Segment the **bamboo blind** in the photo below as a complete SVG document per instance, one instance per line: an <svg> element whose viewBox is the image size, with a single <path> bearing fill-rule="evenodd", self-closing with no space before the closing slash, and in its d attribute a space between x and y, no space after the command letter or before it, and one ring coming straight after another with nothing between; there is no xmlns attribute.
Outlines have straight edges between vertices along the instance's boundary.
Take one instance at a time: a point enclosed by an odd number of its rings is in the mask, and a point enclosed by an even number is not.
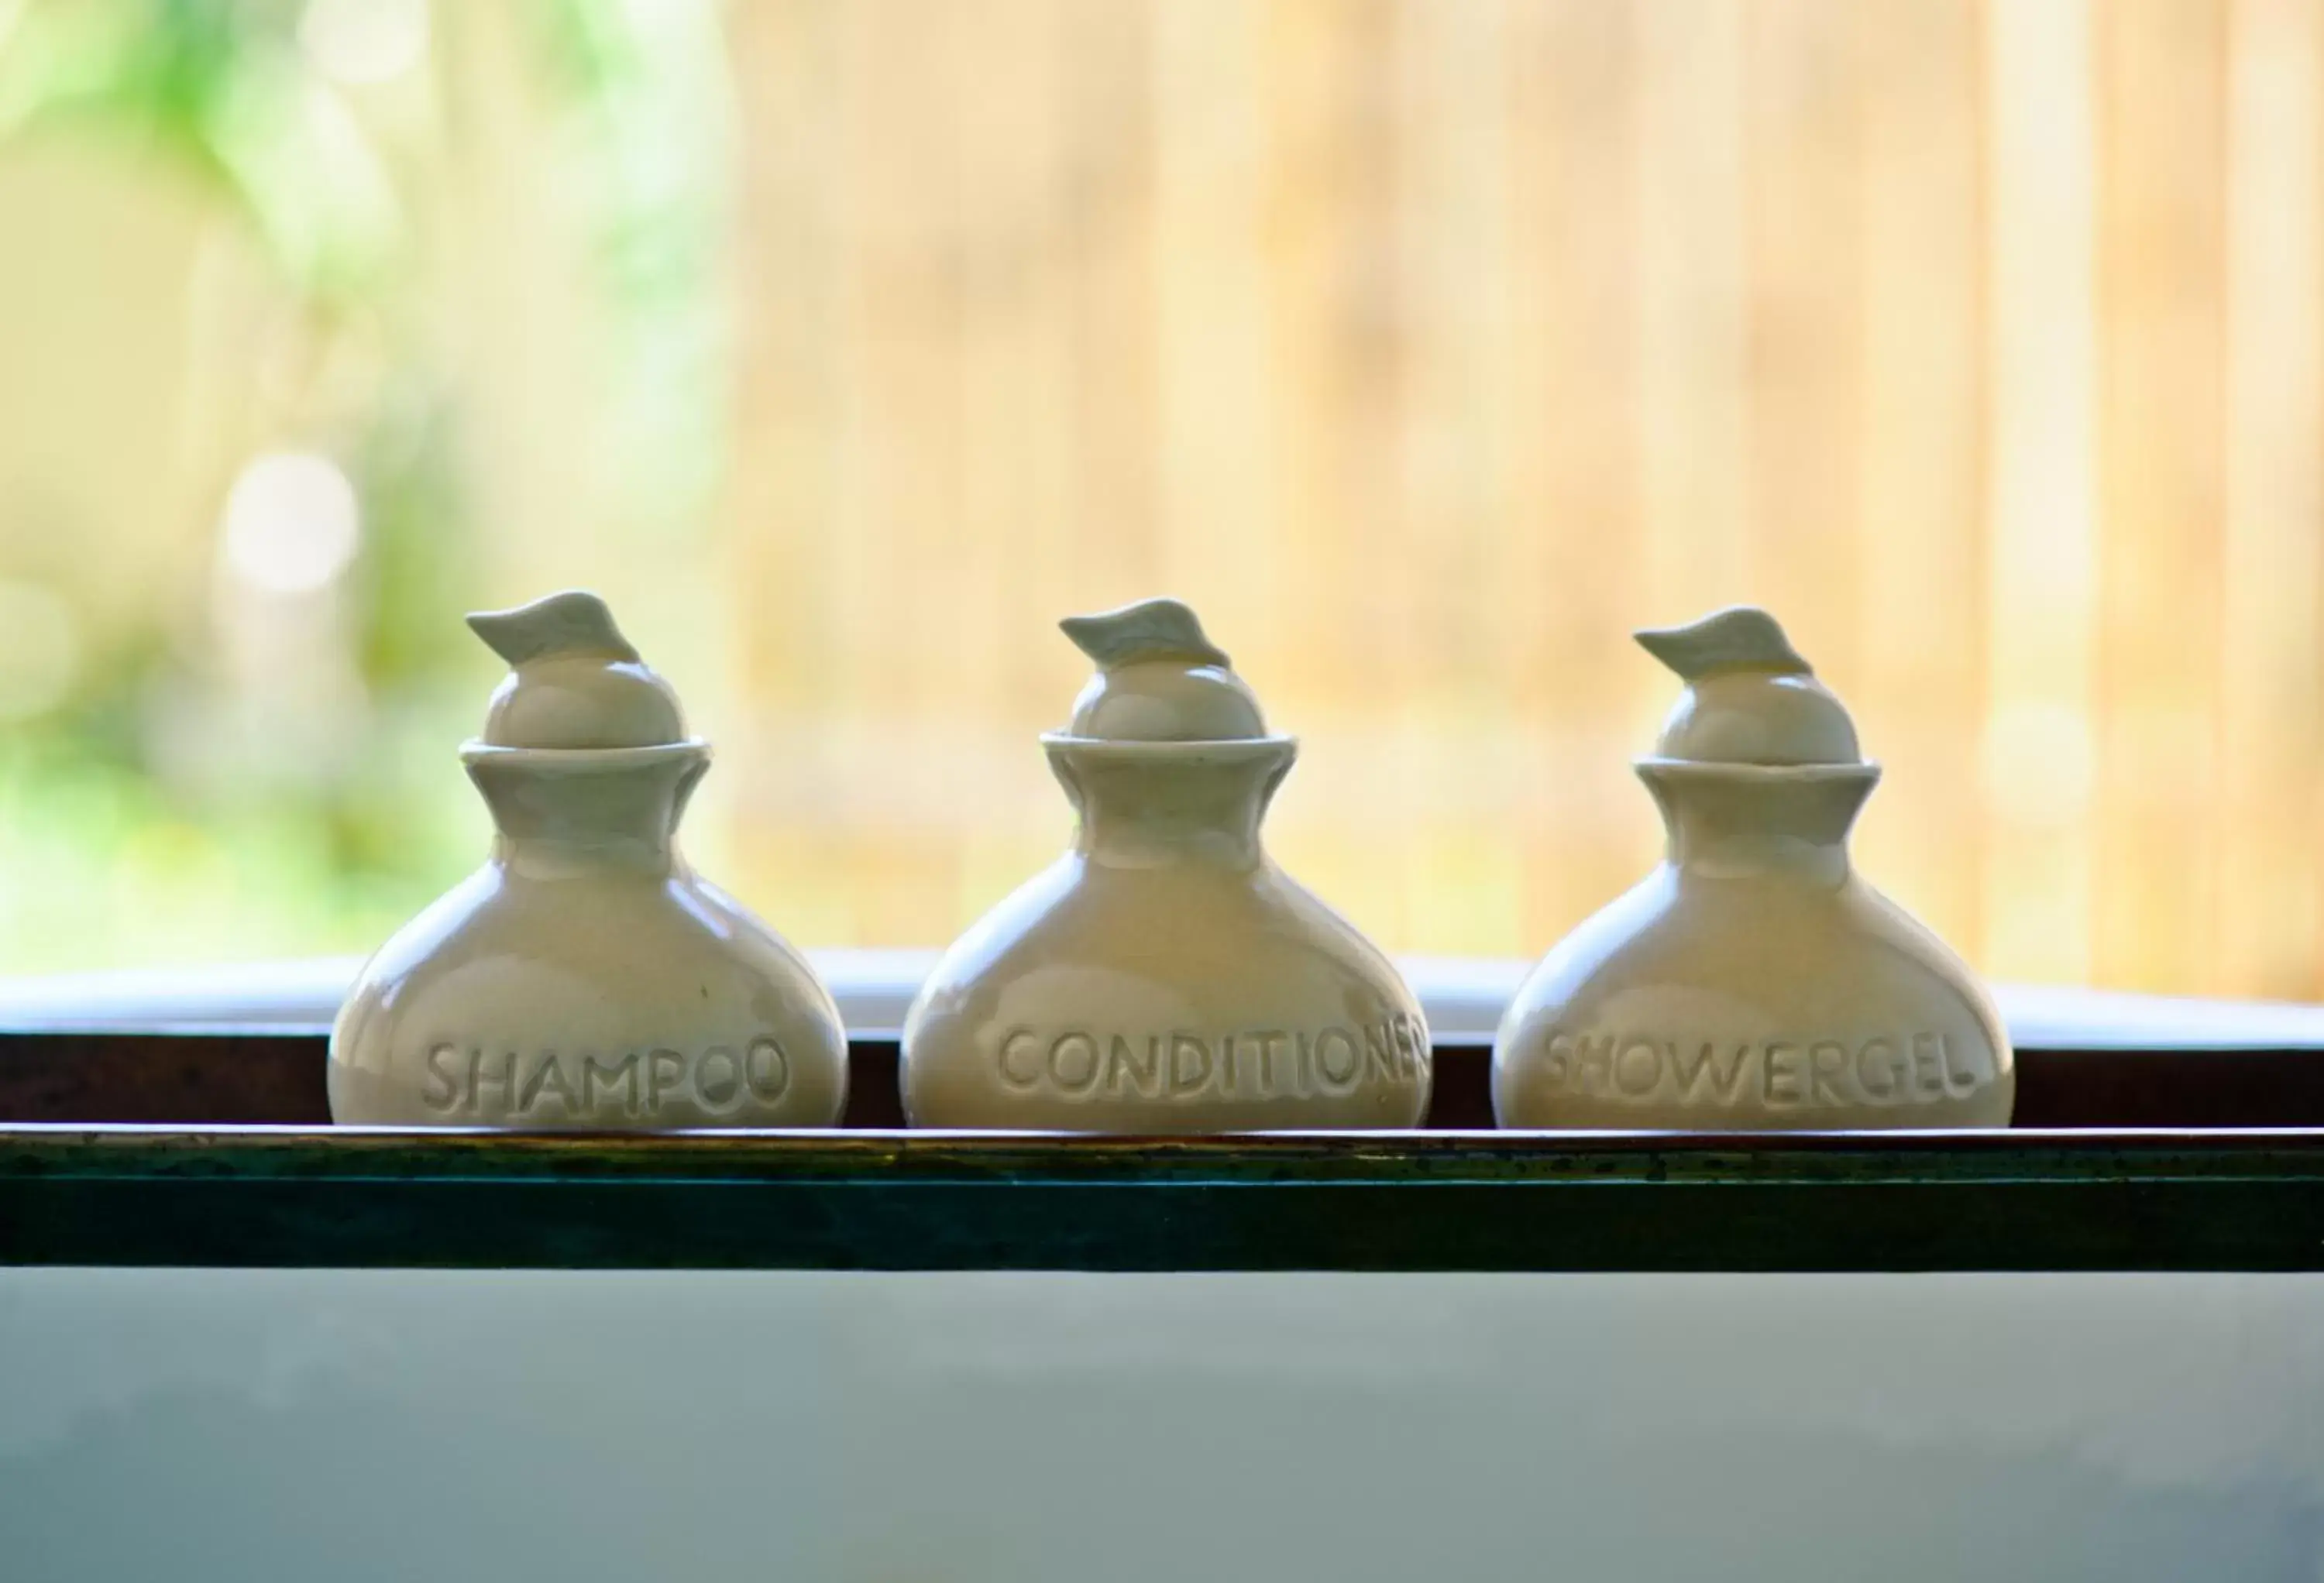
<svg viewBox="0 0 2324 1583"><path fill-rule="evenodd" d="M744 890L805 939L939 943L1061 846L1067 816L1032 738L1062 719L1086 668L1051 621L1157 591L1190 599L1304 752L1270 827L1278 857L1386 943L1431 953L1535 954L1651 862L1660 831L1629 770L1674 686L1626 635L1739 599L1768 603L1846 700L1886 775L1858 841L1865 870L1996 976L2189 991L2319 996L2319 523L2324 476L2324 5L2288 0L751 0L732 8L741 151L731 587L752 713L731 754Z"/></svg>

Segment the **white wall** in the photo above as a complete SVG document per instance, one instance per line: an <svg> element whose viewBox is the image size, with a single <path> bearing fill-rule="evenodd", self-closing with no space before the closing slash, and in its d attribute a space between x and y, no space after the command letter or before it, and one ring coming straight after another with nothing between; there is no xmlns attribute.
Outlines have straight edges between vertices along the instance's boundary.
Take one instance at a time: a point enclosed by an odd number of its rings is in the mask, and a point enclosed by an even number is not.
<svg viewBox="0 0 2324 1583"><path fill-rule="evenodd" d="M1143 1583L1148 1579L1815 1579L2262 1580L2324 1578L2324 1276L1515 1276L682 1274L7 1270L0 1273L0 1575L16 1583L71 1579L782 1579L806 1583Z"/></svg>

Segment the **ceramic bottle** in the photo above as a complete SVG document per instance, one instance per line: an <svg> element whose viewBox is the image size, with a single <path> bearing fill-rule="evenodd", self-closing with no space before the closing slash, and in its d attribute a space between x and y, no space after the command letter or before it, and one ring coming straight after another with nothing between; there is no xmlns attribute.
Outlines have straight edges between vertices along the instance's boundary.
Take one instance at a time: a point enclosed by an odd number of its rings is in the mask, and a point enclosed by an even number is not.
<svg viewBox="0 0 2324 1583"><path fill-rule="evenodd" d="M845 1093L845 1045L835 1004L804 958L736 903L695 874L678 851L675 833L688 797L711 762L708 743L687 733L675 694L622 637L602 600L569 592L509 612L470 616L469 624L512 668L492 699L483 737L463 746L462 759L498 830L488 862L386 942L362 971L332 1030L328 1068L329 1105L337 1123L570 1129L827 1126L837 1120Z"/></svg>
<svg viewBox="0 0 2324 1583"><path fill-rule="evenodd" d="M1652 755L1636 764L1668 828L1666 860L1642 882L1559 942L1525 983L1499 1026L1492 1063L1495 1111L1503 1127L1727 1129L2003 1127L2009 1119L2015 1085L2011 1045L1990 999L1969 968L1945 944L1852 870L1846 838L1880 770L1861 758L1852 720L1766 612L1738 606L1681 629L1639 632L1637 640L1686 684Z"/></svg>
<svg viewBox="0 0 2324 1583"><path fill-rule="evenodd" d="M1161 598L1061 624L1097 667L1064 731L1042 738L1051 768L1079 816L1072 849L983 917L945 954L911 1008L903 1031L904 1108L915 1126L1178 1134L1254 1129L1406 1127L1425 1114L1432 1071L1427 1035L1416 1001L1386 956L1267 857L1259 833L1267 805L1295 759L1295 740L1268 732L1258 701L1185 604Z"/></svg>

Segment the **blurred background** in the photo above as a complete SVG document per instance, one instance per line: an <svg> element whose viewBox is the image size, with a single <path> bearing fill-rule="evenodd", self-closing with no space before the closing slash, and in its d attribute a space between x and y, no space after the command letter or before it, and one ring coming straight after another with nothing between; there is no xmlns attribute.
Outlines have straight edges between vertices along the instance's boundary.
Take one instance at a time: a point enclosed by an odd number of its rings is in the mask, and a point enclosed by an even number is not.
<svg viewBox="0 0 2324 1583"><path fill-rule="evenodd" d="M1390 947L1434 954L1535 955L1651 862L1660 827L1630 772L1674 686L1626 636L1741 599L1774 606L1889 768L1858 842L1868 872L1998 978L2186 992L2324 997L2324 0L0 0L0 971L190 962L365 950L480 859L489 828L456 761L498 671L459 614L576 584L601 589L722 752L688 831L700 863L803 944L938 945L1062 846L1068 818L1033 738L1061 721L1086 669L1053 620L1159 591L1190 599L1304 752L1270 826L1277 857Z"/></svg>

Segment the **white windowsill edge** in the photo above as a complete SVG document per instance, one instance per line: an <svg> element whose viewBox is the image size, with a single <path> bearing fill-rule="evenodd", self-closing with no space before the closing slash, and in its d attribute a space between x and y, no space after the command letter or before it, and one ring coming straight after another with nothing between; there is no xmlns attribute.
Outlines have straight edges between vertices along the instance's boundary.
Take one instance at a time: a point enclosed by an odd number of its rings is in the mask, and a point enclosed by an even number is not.
<svg viewBox="0 0 2324 1583"><path fill-rule="evenodd" d="M355 958L327 958L209 967L97 972L0 980L0 1028L30 1029L316 1026L328 1023L361 962ZM2017 1045L2089 1048L2169 1045L2324 1049L2324 1006L2163 997L2058 987L2000 985L1994 990ZM1407 956L1399 962L1422 999L1430 1027L1438 1036L1488 1037L1530 964L1511 961ZM837 998L846 1026L859 1035L891 1034L899 1026L912 996L938 953L928 950L821 950L808 953Z"/></svg>

